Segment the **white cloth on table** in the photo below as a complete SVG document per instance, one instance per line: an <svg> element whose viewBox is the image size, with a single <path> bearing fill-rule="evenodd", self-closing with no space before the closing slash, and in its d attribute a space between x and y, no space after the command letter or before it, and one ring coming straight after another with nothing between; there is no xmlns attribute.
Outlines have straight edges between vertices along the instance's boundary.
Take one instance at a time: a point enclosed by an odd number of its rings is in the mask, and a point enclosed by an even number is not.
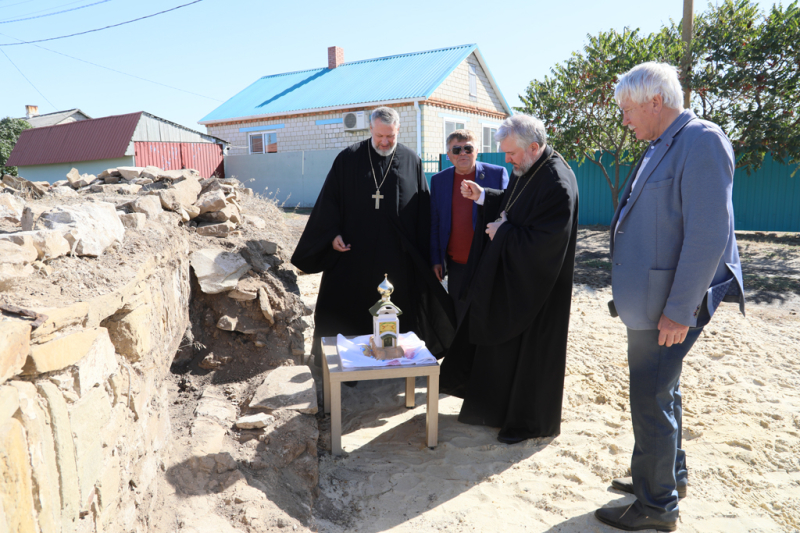
<svg viewBox="0 0 800 533"><path fill-rule="evenodd" d="M363 353L369 349L371 335L358 336L352 339L347 339L342 334L337 335L337 349L344 369L349 369L367 367L380 367L436 363L436 359L426 347L424 341L420 340L414 332L399 334L399 344L404 350L404 357L388 360L377 360Z"/></svg>

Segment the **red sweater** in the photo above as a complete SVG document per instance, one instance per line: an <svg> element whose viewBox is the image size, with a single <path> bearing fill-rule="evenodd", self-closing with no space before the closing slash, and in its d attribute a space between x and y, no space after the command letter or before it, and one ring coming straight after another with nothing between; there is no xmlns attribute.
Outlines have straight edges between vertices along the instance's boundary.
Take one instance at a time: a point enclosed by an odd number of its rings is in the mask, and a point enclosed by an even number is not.
<svg viewBox="0 0 800 533"><path fill-rule="evenodd" d="M474 233L472 216L473 212L473 201L463 197L460 191L462 181L467 180L474 181L475 177L474 169L469 175L462 175L455 172L453 182L450 236L446 252L448 257L453 261L460 264L466 264L467 262Z"/></svg>

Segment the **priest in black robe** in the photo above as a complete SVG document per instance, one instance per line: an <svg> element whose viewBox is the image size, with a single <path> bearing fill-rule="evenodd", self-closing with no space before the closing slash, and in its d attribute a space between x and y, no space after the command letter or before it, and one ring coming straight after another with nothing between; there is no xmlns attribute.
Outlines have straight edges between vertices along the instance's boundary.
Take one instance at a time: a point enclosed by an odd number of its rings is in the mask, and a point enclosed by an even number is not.
<svg viewBox="0 0 800 533"><path fill-rule="evenodd" d="M428 266L430 227L430 195L420 159L413 151L398 143L399 115L392 108L380 107L370 115L371 138L348 147L337 156L327 177L291 260L294 265L306 273L323 272L315 312L315 326L312 350L315 364L319 367L322 355L321 338L338 335L366 335L372 332L372 317L369 310L380 297L377 288L386 273L394 288L391 300L401 309L400 332L413 331L422 339L433 354L441 357L455 335L455 319L452 302Z"/></svg>
<svg viewBox="0 0 800 533"><path fill-rule="evenodd" d="M574 174L564 159L548 145L542 121L526 115L514 115L502 123L496 135L507 162L513 163L513 177L505 191L482 188L473 182L462 184L462 194L480 204L478 227L486 228L485 232L476 231L468 264L468 282L460 297L468 304L467 315L444 359L441 372L441 390L464 399L459 418L461 422L500 428L498 441L511 444L530 438L559 435L577 231L578 189Z"/></svg>

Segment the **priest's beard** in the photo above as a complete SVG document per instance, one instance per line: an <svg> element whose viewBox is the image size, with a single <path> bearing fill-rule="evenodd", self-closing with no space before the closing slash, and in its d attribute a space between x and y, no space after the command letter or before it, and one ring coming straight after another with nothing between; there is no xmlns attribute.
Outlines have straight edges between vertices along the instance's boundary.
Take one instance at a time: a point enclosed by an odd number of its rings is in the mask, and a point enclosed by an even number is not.
<svg viewBox="0 0 800 533"><path fill-rule="evenodd" d="M372 146L378 154L385 157L391 155L395 149L397 144L397 140L396 137L392 145L387 149L382 149L377 146L374 137L370 139Z"/></svg>
<svg viewBox="0 0 800 533"><path fill-rule="evenodd" d="M523 159L519 166L515 165L513 167L512 174L517 177L523 176L524 174L528 172L535 162L531 156L526 153L523 157Z"/></svg>

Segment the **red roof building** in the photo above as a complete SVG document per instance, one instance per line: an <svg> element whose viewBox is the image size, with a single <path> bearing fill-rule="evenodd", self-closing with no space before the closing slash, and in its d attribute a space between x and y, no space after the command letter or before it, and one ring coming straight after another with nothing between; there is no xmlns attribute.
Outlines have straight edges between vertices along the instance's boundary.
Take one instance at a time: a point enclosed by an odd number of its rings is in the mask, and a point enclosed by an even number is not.
<svg viewBox="0 0 800 533"><path fill-rule="evenodd" d="M189 129L145 112L136 112L45 127L34 128L23 131L6 164L18 167L20 176L32 181L45 181L52 182L63 179L72 168L77 168L80 173L98 174L104 170L121 166L156 166L165 170L192 168L198 170L204 179L213 176L224 177L223 157L227 143L221 139Z"/></svg>

